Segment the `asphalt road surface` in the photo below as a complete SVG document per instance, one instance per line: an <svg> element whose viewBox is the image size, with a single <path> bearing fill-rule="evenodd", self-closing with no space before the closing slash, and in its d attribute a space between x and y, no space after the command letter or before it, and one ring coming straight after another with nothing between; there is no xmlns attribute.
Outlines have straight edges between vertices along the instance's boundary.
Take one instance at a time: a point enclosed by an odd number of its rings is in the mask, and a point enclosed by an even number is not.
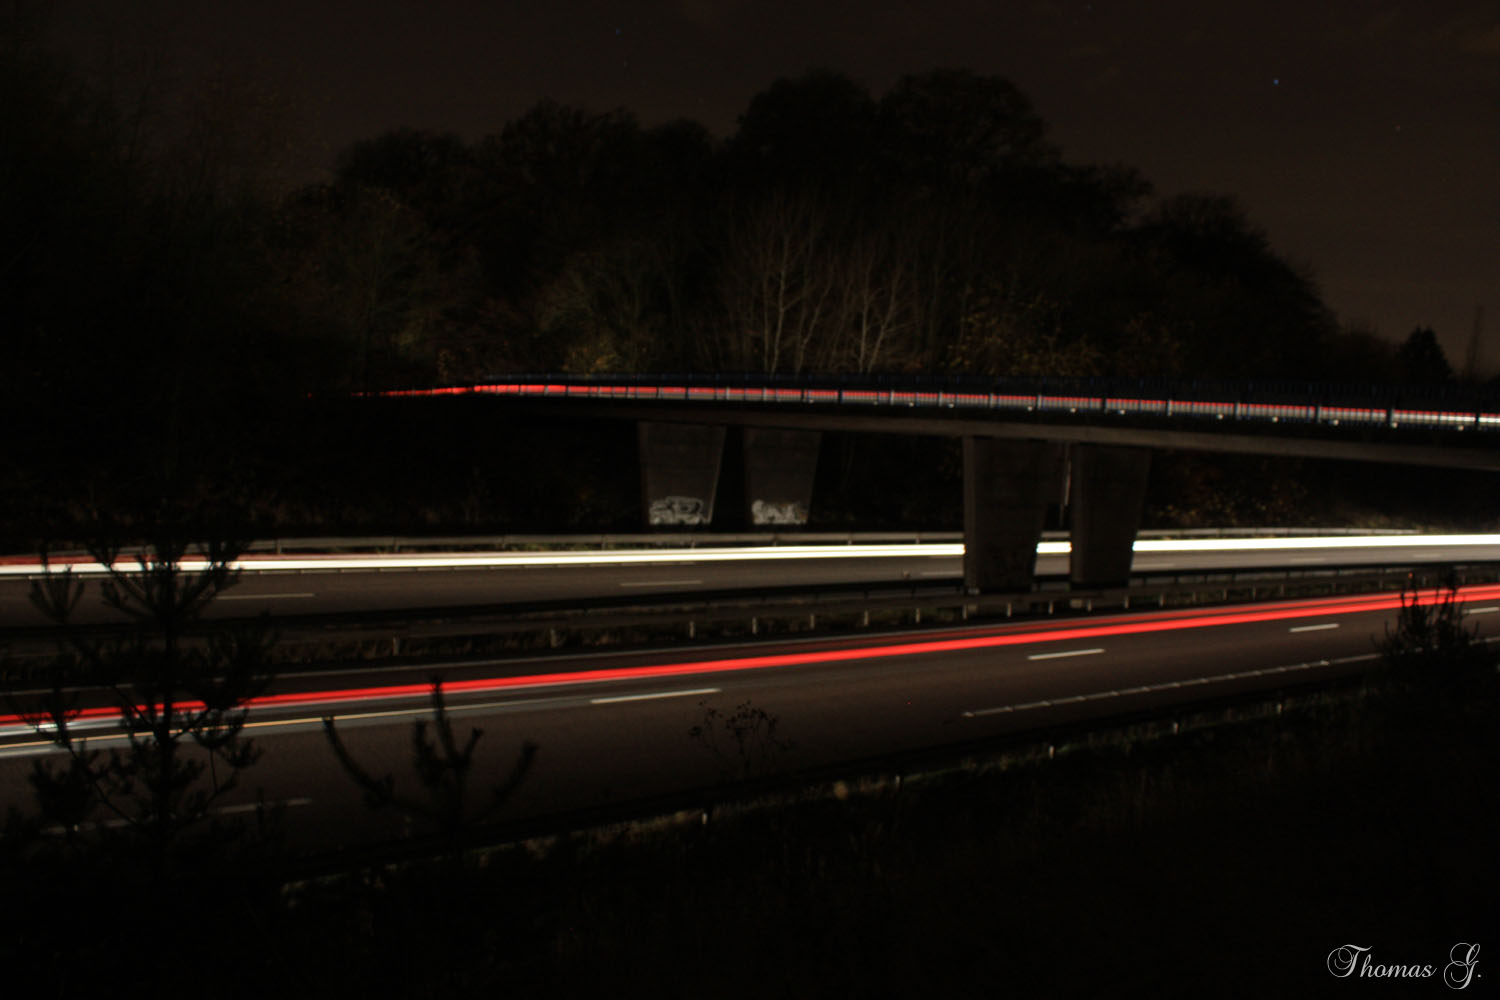
<svg viewBox="0 0 1500 1000"><path fill-rule="evenodd" d="M753 740L748 764L755 773L869 759L894 751L939 746L1286 683L1290 680L1368 668L1397 599L1392 595L1356 596L1138 614L1128 613L1005 625L740 645L682 646L656 652L584 654L477 662L444 667L446 690L461 733L482 728L474 788L500 780L525 738L540 745L536 765L502 815L523 818L712 785L741 769L746 759L721 732L718 753L688 736L710 707L727 714L746 702L775 716L784 748ZM288 678L250 713L251 732L266 752L225 807L231 812L251 809L256 790L285 806L290 843L310 849L390 838L406 829L398 814L369 811L327 745L319 719L333 714L349 748L372 774L394 773L398 790L418 791L410 760L411 724L425 715L425 668L386 669ZM30 803L24 775L37 755L57 760L56 751L16 719L0 719L0 803ZM1500 621L1500 585L1468 588L1465 614L1488 636ZM103 721L90 742L95 746L117 745L122 738Z"/></svg>

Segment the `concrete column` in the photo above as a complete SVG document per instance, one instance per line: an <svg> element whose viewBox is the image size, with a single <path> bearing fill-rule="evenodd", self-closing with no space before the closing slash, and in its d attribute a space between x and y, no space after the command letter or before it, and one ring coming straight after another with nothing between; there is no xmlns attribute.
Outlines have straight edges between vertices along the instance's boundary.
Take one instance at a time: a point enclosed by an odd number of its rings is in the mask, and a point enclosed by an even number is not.
<svg viewBox="0 0 1500 1000"><path fill-rule="evenodd" d="M1075 587L1101 587L1122 586L1128 583L1133 555L1133 543L1141 522L1151 454L1149 449L1078 444L1073 449L1071 495L1071 539L1070 580Z"/></svg>
<svg viewBox="0 0 1500 1000"><path fill-rule="evenodd" d="M792 430L746 427L743 432L745 485L745 493L750 523L754 525L804 525L808 522L821 435L818 431Z"/></svg>
<svg viewBox="0 0 1500 1000"><path fill-rule="evenodd" d="M723 425L698 425L641 421L637 426L643 490L643 505L648 526L706 526L711 523L725 437Z"/></svg>
<svg viewBox="0 0 1500 1000"><path fill-rule="evenodd" d="M1056 500L1061 491L1063 448L1052 444L968 436L964 440L964 574L966 587L975 592L1029 591L1033 583L1036 555L1048 503Z"/></svg>

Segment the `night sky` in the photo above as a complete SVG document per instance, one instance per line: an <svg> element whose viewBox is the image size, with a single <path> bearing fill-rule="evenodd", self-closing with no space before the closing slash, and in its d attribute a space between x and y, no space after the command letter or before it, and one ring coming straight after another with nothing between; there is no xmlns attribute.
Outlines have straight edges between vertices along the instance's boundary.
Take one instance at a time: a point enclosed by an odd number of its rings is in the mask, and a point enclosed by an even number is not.
<svg viewBox="0 0 1500 1000"><path fill-rule="evenodd" d="M821 67L847 73L879 95L904 73L954 66L1008 77L1030 96L1069 161L1122 162L1139 168L1161 194L1193 191L1235 194L1281 253L1312 271L1339 317L1398 340L1418 324L1435 327L1456 368L1462 363L1478 303L1486 306L1483 371L1500 370L1500 7L1491 0L1406 3L1167 0L1163 2L779 2L720 0L627 3L461 0L56 0L58 37L92 60L107 47L119 62L170 66L175 80L192 80L216 70L253 78L292 102L299 125L292 175L315 180L349 142L400 126L455 132L472 139L494 131L544 97L601 111L624 106L649 124L689 116L726 135L752 95L779 78Z"/></svg>

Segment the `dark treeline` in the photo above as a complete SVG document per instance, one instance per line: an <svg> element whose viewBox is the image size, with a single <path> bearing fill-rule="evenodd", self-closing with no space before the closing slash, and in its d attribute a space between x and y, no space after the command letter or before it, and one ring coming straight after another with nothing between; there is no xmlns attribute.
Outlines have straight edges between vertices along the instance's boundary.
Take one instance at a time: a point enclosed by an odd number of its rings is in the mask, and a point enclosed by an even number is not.
<svg viewBox="0 0 1500 1000"><path fill-rule="evenodd" d="M216 80L171 114L84 85L37 49L12 43L4 58L5 206L15 237L6 265L9 380L44 391L152 373L137 391L176 400L202 375L305 389L361 388L471 379L514 370L887 371L1393 378L1393 355L1339 329L1309 276L1283 260L1229 198L1199 195L1152 200L1148 182L1131 168L1068 163L1025 96L1005 79L946 69L905 78L878 97L847 77L824 71L774 83L750 101L734 133L721 141L690 120L645 128L626 110L598 114L545 101L478 141L403 128L344 149L329 180L286 193L261 183L276 146L255 91Z"/></svg>
<svg viewBox="0 0 1500 1000"><path fill-rule="evenodd" d="M342 153L332 181L294 194L282 207L299 240L285 249L300 260L299 283L318 311L357 348L356 382L464 381L513 370L955 371L985 373L1272 375L1331 377L1339 333L1310 280L1279 258L1228 198L1187 196L1151 204L1146 182L1129 168L1070 165L1047 140L1045 124L1010 82L961 71L937 71L904 79L878 99L846 77L820 72L777 82L751 100L734 134L719 142L692 121L645 129L626 111L594 114L545 102L478 142L405 129L359 143ZM1387 375L1373 358L1365 377Z"/></svg>
<svg viewBox="0 0 1500 1000"><path fill-rule="evenodd" d="M545 101L478 141L414 130L393 131L344 149L329 180L290 191L270 183L286 145L271 99L244 82L217 78L174 95L76 72L48 52L19 5L0 29L0 208L8 234L0 270L0 406L14 434L0 484L0 506L33 514L36 496L116 503L122 495L243 495L289 440L309 441L304 399L365 389L461 382L517 371L721 370L1272 377L1374 381L1448 378L1450 370L1429 330L1398 353L1370 333L1340 329L1310 277L1277 254L1231 199L1211 195L1153 199L1147 181L1129 167L1068 163L1026 97L1005 79L946 69L905 78L881 96L831 71L775 82L751 100L732 135L720 140L689 120L648 128L623 109L598 114Z"/></svg>

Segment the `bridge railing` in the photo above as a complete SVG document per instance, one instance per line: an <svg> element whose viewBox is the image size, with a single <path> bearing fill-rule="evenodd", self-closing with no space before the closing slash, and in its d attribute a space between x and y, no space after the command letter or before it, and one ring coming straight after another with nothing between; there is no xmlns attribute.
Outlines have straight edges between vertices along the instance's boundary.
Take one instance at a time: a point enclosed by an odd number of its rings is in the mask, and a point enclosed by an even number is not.
<svg viewBox="0 0 1500 1000"><path fill-rule="evenodd" d="M1391 385L1348 385L1286 381L1226 381L1156 378L1053 377L998 377L963 375L759 375L751 373L617 374L581 375L542 374L511 376L478 384L386 392L388 396L493 394L527 396L713 402L1024 411L1042 413L1096 413L1102 416L1175 418L1463 430L1500 430L1500 395L1466 387Z"/></svg>

